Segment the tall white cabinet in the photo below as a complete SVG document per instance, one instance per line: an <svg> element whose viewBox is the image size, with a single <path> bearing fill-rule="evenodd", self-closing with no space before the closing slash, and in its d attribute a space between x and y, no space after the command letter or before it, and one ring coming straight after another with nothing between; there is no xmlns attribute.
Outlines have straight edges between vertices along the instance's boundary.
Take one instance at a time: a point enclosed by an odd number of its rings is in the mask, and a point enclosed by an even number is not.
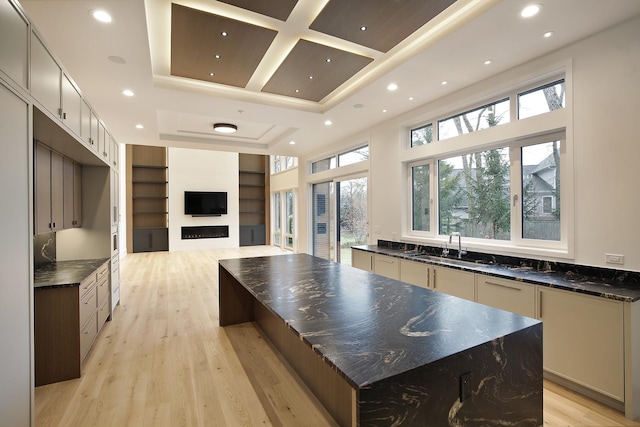
<svg viewBox="0 0 640 427"><path fill-rule="evenodd" d="M0 143L2 147L2 154L0 158L0 169L3 177L0 181L0 196L5 202L5 208L0 210L1 225L0 254L0 335L2 342L0 349L0 412L2 425L18 427L30 425L32 407L31 330L31 306L32 292L31 269L31 246L30 242L32 215L30 196L31 147L30 136L29 103L4 85L0 78Z"/></svg>

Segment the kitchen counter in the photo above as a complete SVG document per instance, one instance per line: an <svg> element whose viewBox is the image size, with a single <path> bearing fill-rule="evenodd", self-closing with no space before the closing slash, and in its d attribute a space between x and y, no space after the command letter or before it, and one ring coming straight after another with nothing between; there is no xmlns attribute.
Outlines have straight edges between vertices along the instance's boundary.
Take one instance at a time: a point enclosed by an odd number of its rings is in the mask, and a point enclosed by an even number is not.
<svg viewBox="0 0 640 427"><path fill-rule="evenodd" d="M471 262L459 263L456 257L452 257L437 259L436 253L429 254L419 249L406 249L406 245L371 245L355 246L351 249L360 250L429 264L440 265L455 269L549 287L605 298L626 302L634 302L640 300L640 284L637 273L615 270L579 266L516 258L510 258L508 263L503 264L495 261L496 257L491 256L479 257L463 257L463 262L466 258ZM421 254L433 256L425 258ZM440 252L440 248L432 248Z"/></svg>
<svg viewBox="0 0 640 427"><path fill-rule="evenodd" d="M43 264L34 267L34 288L38 289L55 287L72 286L78 286L87 277L103 264L109 260L109 258L100 258L98 259L61 261Z"/></svg>
<svg viewBox="0 0 640 427"><path fill-rule="evenodd" d="M220 325L224 326L249 321L255 321L341 425L450 425L460 425L483 419L486 425L542 425L542 323L536 320L397 281L305 254L292 254L266 257L221 260L219 264L220 290ZM333 388L323 397L323 385L332 372L354 392L344 394L345 399L337 399ZM352 394L353 401L345 417L331 406L334 400L348 400ZM460 385L468 372L468 395L460 402ZM317 360L330 370L322 374L312 360Z"/></svg>

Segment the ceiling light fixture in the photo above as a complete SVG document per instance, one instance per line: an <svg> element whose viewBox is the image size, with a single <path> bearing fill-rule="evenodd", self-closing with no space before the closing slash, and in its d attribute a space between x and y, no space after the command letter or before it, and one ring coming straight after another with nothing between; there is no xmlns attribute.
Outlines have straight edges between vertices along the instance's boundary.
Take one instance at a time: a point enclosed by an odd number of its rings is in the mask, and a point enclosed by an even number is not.
<svg viewBox="0 0 640 427"><path fill-rule="evenodd" d="M327 126L331 126L333 124L331 120L327 120L323 123Z"/></svg>
<svg viewBox="0 0 640 427"><path fill-rule="evenodd" d="M554 32L552 31L547 31L549 32L545 32L543 35L544 38L549 38L553 36Z"/></svg>
<svg viewBox="0 0 640 427"><path fill-rule="evenodd" d="M367 28L366 26L362 26L361 25L360 30L364 32L365 30L366 32Z"/></svg>
<svg viewBox="0 0 640 427"><path fill-rule="evenodd" d="M217 53L214 57L216 58L214 59L221 59L221 56L218 54Z"/></svg>
<svg viewBox="0 0 640 427"><path fill-rule="evenodd" d="M447 85L448 83L448 81L444 80L446 81L442 81L441 84L442 85Z"/></svg>
<svg viewBox="0 0 640 427"><path fill-rule="evenodd" d="M129 89L126 89L122 91L123 96L132 97L135 95L133 91Z"/></svg>
<svg viewBox="0 0 640 427"><path fill-rule="evenodd" d="M292 140L292 141L289 142L290 145L295 145L296 143L296 142Z"/></svg>
<svg viewBox="0 0 640 427"><path fill-rule="evenodd" d="M330 58L326 58L325 62L326 61L328 63L332 62L332 59Z"/></svg>
<svg viewBox="0 0 640 427"><path fill-rule="evenodd" d="M145 127L141 124L137 124L134 126L138 129L142 129Z"/></svg>
<svg viewBox="0 0 640 427"><path fill-rule="evenodd" d="M236 125L227 123L216 123L213 125L213 129L217 132L222 133L234 133L236 132L238 128Z"/></svg>
<svg viewBox="0 0 640 427"><path fill-rule="evenodd" d="M228 35L229 34L225 31L222 31L221 34L223 37L227 37Z"/></svg>
<svg viewBox="0 0 640 427"><path fill-rule="evenodd" d="M524 18L529 18L534 16L538 14L540 11L542 7L540 4L532 4L523 8L520 13L520 16Z"/></svg>
<svg viewBox="0 0 640 427"><path fill-rule="evenodd" d="M394 83L392 83L387 86L387 90L392 91L394 91L398 89L398 85Z"/></svg>
<svg viewBox="0 0 640 427"><path fill-rule="evenodd" d="M412 96L408 98L409 101L413 101L414 99L414 97Z"/></svg>
<svg viewBox="0 0 640 427"><path fill-rule="evenodd" d="M210 77L214 77L215 75L215 73L214 72L210 72L209 75Z"/></svg>
<svg viewBox="0 0 640 427"><path fill-rule="evenodd" d="M112 18L109 13L103 10L91 10L91 15L97 20L104 23L108 23L112 22Z"/></svg>
<svg viewBox="0 0 640 427"><path fill-rule="evenodd" d="M490 65L492 61L490 60L486 60L482 63L485 65Z"/></svg>

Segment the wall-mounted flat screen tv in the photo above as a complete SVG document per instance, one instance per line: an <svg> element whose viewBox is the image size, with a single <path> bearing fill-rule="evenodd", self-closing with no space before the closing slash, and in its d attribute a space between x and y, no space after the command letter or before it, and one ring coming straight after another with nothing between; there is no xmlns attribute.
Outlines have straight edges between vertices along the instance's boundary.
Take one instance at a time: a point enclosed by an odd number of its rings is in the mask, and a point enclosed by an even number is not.
<svg viewBox="0 0 640 427"><path fill-rule="evenodd" d="M184 191L184 209L185 215L200 216L217 216L227 214L227 192L216 192L194 191Z"/></svg>

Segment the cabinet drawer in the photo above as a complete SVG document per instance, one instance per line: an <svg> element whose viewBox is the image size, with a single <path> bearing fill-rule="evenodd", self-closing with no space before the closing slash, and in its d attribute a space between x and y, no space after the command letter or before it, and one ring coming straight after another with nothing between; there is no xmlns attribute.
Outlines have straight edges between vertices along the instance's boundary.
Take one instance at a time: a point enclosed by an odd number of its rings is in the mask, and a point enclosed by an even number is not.
<svg viewBox="0 0 640 427"><path fill-rule="evenodd" d="M80 325L83 325L95 311L97 307L97 299L95 290L87 292L82 298L81 297L79 311Z"/></svg>
<svg viewBox="0 0 640 427"><path fill-rule="evenodd" d="M475 301L475 274L467 272L444 267L437 267L433 266L433 289L447 294L466 299L471 301Z"/></svg>
<svg viewBox="0 0 640 427"><path fill-rule="evenodd" d="M97 282L95 273L92 273L92 274L82 281L79 288L79 292L80 298L84 297L89 291L93 290Z"/></svg>
<svg viewBox="0 0 640 427"><path fill-rule="evenodd" d="M416 261L400 260L400 280L404 282L425 288L429 288L429 282L428 278L429 272L429 265Z"/></svg>
<svg viewBox="0 0 640 427"><path fill-rule="evenodd" d="M381 275L392 279L399 280L399 259L392 257L383 255L375 254L374 259L374 270L375 274Z"/></svg>
<svg viewBox="0 0 640 427"><path fill-rule="evenodd" d="M98 310L97 319L98 317L98 330L100 330L106 321L110 314L110 309L109 311L110 305L108 301L109 300L105 300Z"/></svg>
<svg viewBox="0 0 640 427"><path fill-rule="evenodd" d="M97 279L99 283L103 277L108 274L109 270L109 263L108 261L98 268L97 275Z"/></svg>
<svg viewBox="0 0 640 427"><path fill-rule="evenodd" d="M92 315L85 324L80 332L80 350L81 360L85 360L84 359L88 352L97 335L98 330L97 325L97 318L94 311L93 317Z"/></svg>
<svg viewBox="0 0 640 427"><path fill-rule="evenodd" d="M97 306L101 306L105 301L108 301L110 290L108 276L104 276L102 280L98 283L97 292Z"/></svg>
<svg viewBox="0 0 640 427"><path fill-rule="evenodd" d="M535 290L533 285L523 283L515 281L480 275L477 275L477 302L483 304L512 312L529 317L535 317Z"/></svg>

